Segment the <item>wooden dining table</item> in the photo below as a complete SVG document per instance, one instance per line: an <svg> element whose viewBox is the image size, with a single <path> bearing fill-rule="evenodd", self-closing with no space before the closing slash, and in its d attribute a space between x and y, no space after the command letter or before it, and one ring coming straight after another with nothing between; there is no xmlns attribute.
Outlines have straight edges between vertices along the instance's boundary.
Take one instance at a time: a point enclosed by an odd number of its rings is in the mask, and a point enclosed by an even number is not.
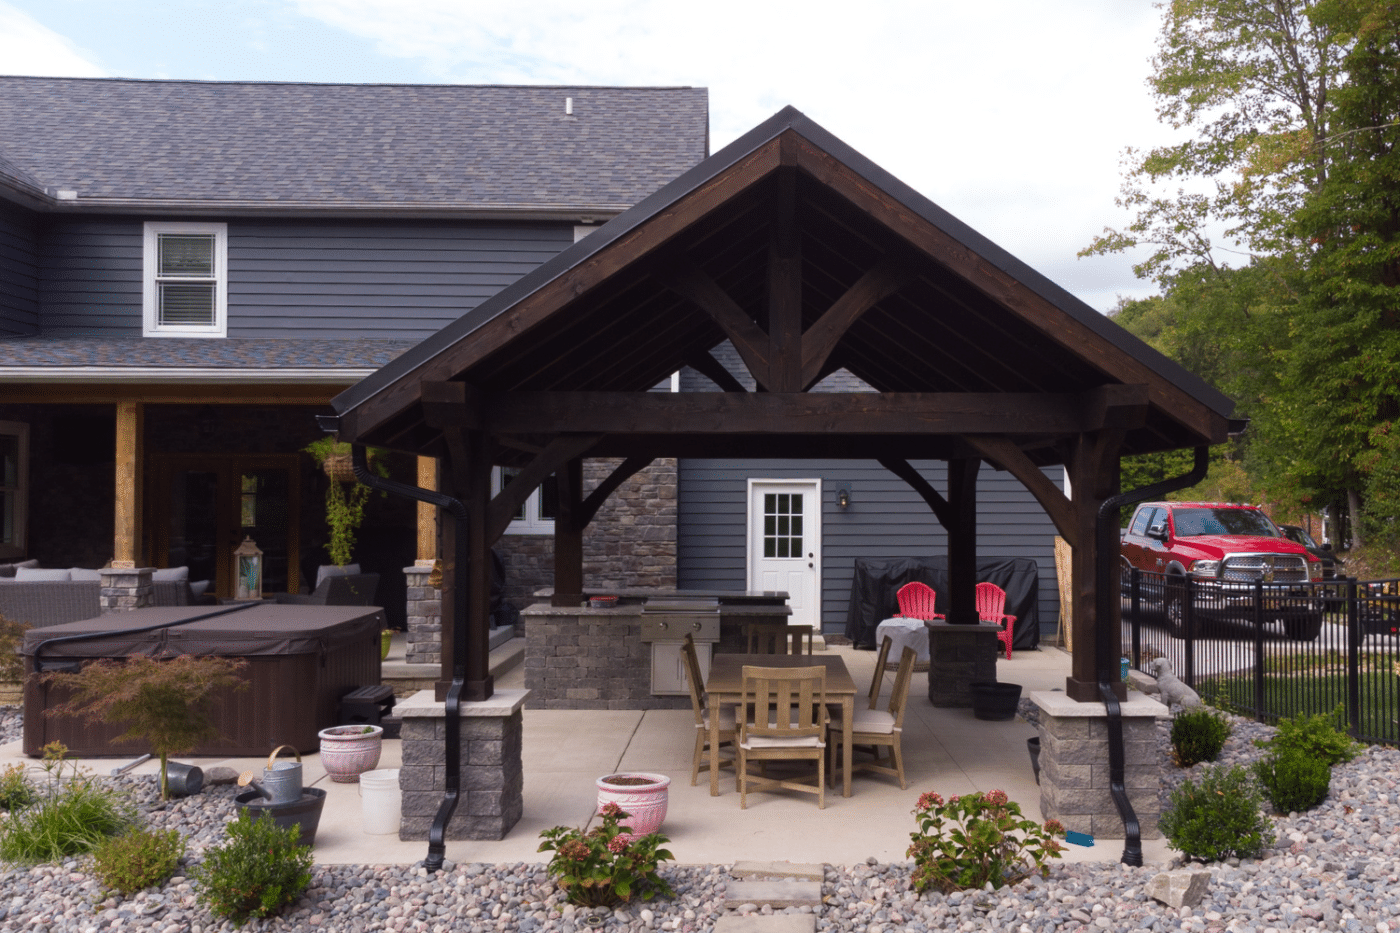
<svg viewBox="0 0 1400 933"><path fill-rule="evenodd" d="M827 669L825 687L828 703L839 703L842 710L842 748L850 749L856 686L840 656L717 653L712 656L709 675L705 687L710 709L715 712L727 705L739 705L742 700L742 670L744 666L779 668L797 668L823 666ZM710 796L718 796L719 754L719 715L711 714L710 719ZM842 756L843 797L851 796L851 756L848 752Z"/></svg>

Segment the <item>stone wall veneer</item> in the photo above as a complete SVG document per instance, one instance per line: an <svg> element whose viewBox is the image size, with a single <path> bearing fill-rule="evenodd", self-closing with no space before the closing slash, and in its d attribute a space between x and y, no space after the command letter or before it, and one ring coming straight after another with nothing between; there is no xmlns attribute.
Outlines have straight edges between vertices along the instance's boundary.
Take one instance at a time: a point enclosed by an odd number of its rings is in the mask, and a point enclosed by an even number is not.
<svg viewBox="0 0 1400 933"><path fill-rule="evenodd" d="M153 583L154 568L121 569L117 568L105 568L101 570L100 597L100 607L103 614L132 610L152 605L154 592Z"/></svg>
<svg viewBox="0 0 1400 933"><path fill-rule="evenodd" d="M407 586L407 642L406 659L408 663L441 664L441 590L427 583L433 568L412 566L404 568Z"/></svg>

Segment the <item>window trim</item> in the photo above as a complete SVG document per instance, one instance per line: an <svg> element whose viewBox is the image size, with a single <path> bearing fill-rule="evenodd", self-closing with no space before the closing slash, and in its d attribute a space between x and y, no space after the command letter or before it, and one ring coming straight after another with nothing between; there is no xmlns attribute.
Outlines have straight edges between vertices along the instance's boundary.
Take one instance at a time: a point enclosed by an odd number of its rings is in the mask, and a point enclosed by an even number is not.
<svg viewBox="0 0 1400 933"><path fill-rule="evenodd" d="M29 424L22 422L0 421L0 435L16 436L18 440L18 467L14 514L15 544L8 544L0 539L0 558L23 558L27 556L27 503L29 488Z"/></svg>
<svg viewBox="0 0 1400 933"><path fill-rule="evenodd" d="M147 337L227 337L227 224L209 222L149 221L144 223L143 244L143 335ZM157 295L158 265L158 243L160 234L214 234L214 312L215 320L212 325L165 325L158 323Z"/></svg>
<svg viewBox="0 0 1400 933"><path fill-rule="evenodd" d="M526 515L525 519L513 519L503 533L510 535L553 535L555 531L555 520L541 517L541 488L536 486L522 506ZM492 467L492 496L499 494L503 487L502 479L503 475L501 466ZM546 482L553 481L551 476Z"/></svg>

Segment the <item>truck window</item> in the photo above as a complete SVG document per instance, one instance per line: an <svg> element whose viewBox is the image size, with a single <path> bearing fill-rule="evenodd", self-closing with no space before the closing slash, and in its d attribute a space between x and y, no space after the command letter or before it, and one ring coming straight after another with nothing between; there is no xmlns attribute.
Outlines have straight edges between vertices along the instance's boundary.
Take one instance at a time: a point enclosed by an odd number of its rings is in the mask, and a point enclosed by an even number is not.
<svg viewBox="0 0 1400 933"><path fill-rule="evenodd" d="M1153 508L1149 506L1144 506L1139 508L1130 528L1129 534L1140 536L1145 534L1148 526L1148 520Z"/></svg>
<svg viewBox="0 0 1400 933"><path fill-rule="evenodd" d="M1176 536L1181 537L1208 535L1250 535L1264 537L1278 537L1277 532L1270 521L1260 512L1250 509L1175 509L1173 515Z"/></svg>

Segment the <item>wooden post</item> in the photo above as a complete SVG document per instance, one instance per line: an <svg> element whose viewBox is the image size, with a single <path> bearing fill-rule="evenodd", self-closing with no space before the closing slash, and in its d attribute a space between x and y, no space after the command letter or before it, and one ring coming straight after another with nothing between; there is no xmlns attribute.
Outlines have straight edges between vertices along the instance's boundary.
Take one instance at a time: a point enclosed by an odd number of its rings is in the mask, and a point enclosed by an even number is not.
<svg viewBox="0 0 1400 933"><path fill-rule="evenodd" d="M979 620L975 600L977 553L977 508L976 487L980 458L950 460L948 466L948 500L954 521L953 527L948 529L949 603L947 610L947 622L954 624L976 624Z"/></svg>
<svg viewBox="0 0 1400 933"><path fill-rule="evenodd" d="M577 607L582 604L584 588L583 567L582 476L582 458L573 458L557 471L554 478L558 489L558 509L555 521L554 544L554 595L552 601L553 606Z"/></svg>
<svg viewBox="0 0 1400 933"><path fill-rule="evenodd" d="M802 391L802 276L800 242L796 219L796 192L797 174L795 168L783 168L777 174L778 194L776 198L769 252L768 272L769 314L768 318L770 391L792 393Z"/></svg>
<svg viewBox="0 0 1400 933"><path fill-rule="evenodd" d="M1121 432L1109 430L1079 436L1068 459L1073 498L1071 502L1077 542L1072 550L1071 573L1073 600L1071 624L1073 642L1071 672L1066 682L1066 696L1081 702L1098 702L1103 699L1098 686L1099 649L1096 634L1099 624L1117 628L1121 623L1116 612L1106 619L1099 619L1096 604L1098 587L1108 587L1115 595L1119 588L1117 573L1102 580L1098 574L1097 513L1102 502L1116 491ZM1111 680L1115 692L1121 700L1126 697L1126 685L1118 678L1115 654ZM1122 640L1115 630L1111 643Z"/></svg>
<svg viewBox="0 0 1400 933"><path fill-rule="evenodd" d="M458 562L458 522L454 519L445 519L441 526L441 550L444 570L442 596L441 677L435 691L438 701L444 700L458 664L464 668L463 699L476 701L489 699L494 691L489 663L490 551L486 536L486 514L490 496L491 461L487 451L487 440L481 432L449 428L444 431L450 456L450 470L439 476L439 483L452 487L442 490L462 500L468 511L465 567ZM466 644L457 644L456 627L458 600L466 600Z"/></svg>
<svg viewBox="0 0 1400 933"><path fill-rule="evenodd" d="M417 547L415 565L421 567L431 567L437 557L437 508L429 503L419 502L417 506ZM437 491L437 486L438 467L436 458L420 456L417 459L417 483L420 488Z"/></svg>
<svg viewBox="0 0 1400 933"><path fill-rule="evenodd" d="M115 512L114 545L112 567L119 569L134 569L142 565L142 518L144 407L140 402L123 400L116 403L115 485Z"/></svg>

